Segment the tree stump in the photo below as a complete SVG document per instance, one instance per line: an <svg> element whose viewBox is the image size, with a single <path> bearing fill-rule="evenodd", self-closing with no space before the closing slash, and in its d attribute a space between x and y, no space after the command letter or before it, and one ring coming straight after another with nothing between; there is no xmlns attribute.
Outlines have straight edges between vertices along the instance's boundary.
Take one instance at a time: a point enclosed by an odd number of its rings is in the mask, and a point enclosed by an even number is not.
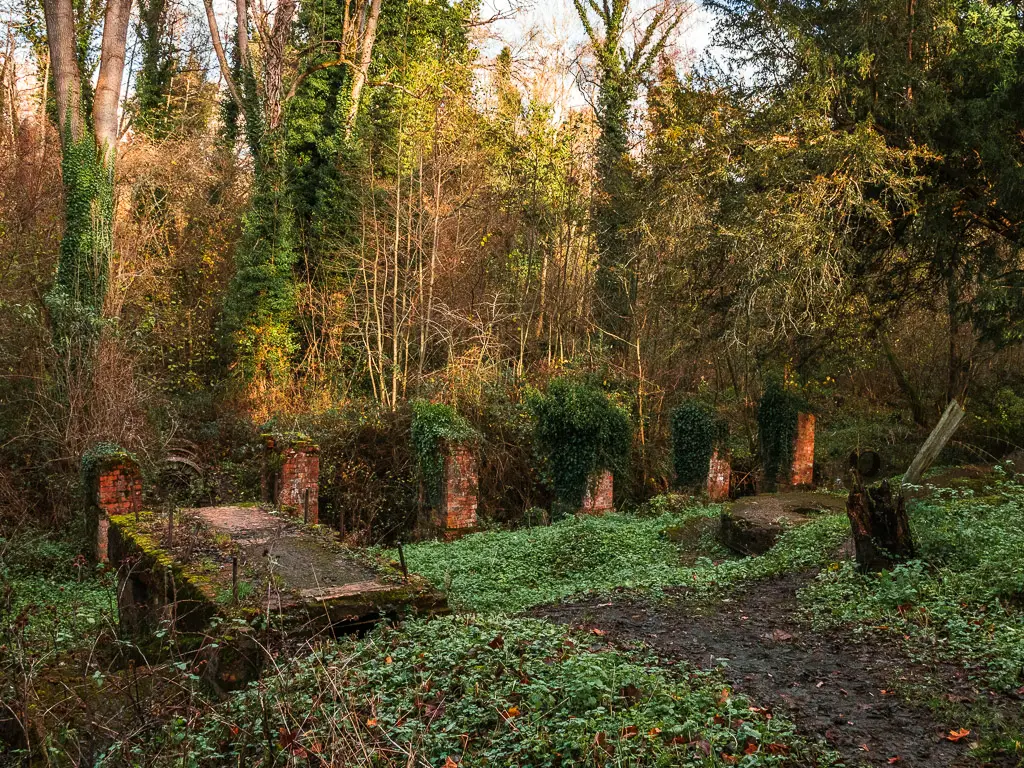
<svg viewBox="0 0 1024 768"><path fill-rule="evenodd" d="M865 572L875 572L892 568L895 564L914 557L914 546L903 496L899 493L894 495L887 481L883 481L879 486L866 488L858 481L848 497L846 507L854 538L856 560L860 569Z"/></svg>

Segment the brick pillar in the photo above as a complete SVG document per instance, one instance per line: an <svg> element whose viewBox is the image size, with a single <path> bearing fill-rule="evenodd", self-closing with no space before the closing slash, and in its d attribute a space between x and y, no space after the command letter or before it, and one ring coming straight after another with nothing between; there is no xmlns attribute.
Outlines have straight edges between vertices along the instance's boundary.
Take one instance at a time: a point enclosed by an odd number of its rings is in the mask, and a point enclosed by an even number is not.
<svg viewBox="0 0 1024 768"><path fill-rule="evenodd" d="M715 502L729 501L730 495L731 463L728 454L720 455L716 448L710 460L707 482L707 493L710 501Z"/></svg>
<svg viewBox="0 0 1024 768"><path fill-rule="evenodd" d="M142 476L137 462L126 453L116 452L90 460L87 470L87 526L94 545L93 555L98 562L107 562L109 554L109 535L110 517L117 515L132 514L142 510Z"/></svg>
<svg viewBox="0 0 1024 768"><path fill-rule="evenodd" d="M318 523L319 447L310 440L300 437L291 438L274 435L264 435L264 458L262 478L263 499L299 518L303 518L312 525Z"/></svg>
<svg viewBox="0 0 1024 768"><path fill-rule="evenodd" d="M614 482L612 473L608 470L602 470L596 476L592 477L585 492L581 511L585 514L602 514L614 511Z"/></svg>
<svg viewBox="0 0 1024 768"><path fill-rule="evenodd" d="M476 528L477 524L478 492L478 472L475 458L469 447L462 445L451 445L445 458L441 506L441 516L445 530L449 532L463 532Z"/></svg>
<svg viewBox="0 0 1024 768"><path fill-rule="evenodd" d="M797 427L797 434L794 447L793 461L791 469L790 482L792 487L813 487L814 446L815 438L815 415L808 413L799 413Z"/></svg>

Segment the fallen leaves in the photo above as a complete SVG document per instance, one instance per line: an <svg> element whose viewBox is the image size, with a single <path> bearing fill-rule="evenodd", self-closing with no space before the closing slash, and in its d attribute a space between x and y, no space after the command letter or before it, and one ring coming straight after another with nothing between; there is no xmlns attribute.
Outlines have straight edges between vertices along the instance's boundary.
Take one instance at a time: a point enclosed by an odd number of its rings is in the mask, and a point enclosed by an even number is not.
<svg viewBox="0 0 1024 768"><path fill-rule="evenodd" d="M946 737L947 740L951 742L958 743L968 736L971 732L969 729L961 728L957 730L951 730Z"/></svg>

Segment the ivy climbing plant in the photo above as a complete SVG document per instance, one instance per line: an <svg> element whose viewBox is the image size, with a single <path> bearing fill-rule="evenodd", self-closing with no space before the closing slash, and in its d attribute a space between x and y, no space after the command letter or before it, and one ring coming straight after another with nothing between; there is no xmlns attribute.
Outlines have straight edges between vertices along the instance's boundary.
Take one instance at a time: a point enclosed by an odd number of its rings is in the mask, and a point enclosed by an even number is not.
<svg viewBox="0 0 1024 768"><path fill-rule="evenodd" d="M563 508L576 509L580 507L591 475L601 470L622 471L630 448L632 431L629 417L625 410L613 402L600 387L589 381L563 378L552 380L545 393L534 396L531 403L535 424L535 438L538 451L546 465L547 472L558 501Z"/></svg>
<svg viewBox="0 0 1024 768"><path fill-rule="evenodd" d="M706 481L709 471L711 458L716 447L723 444L727 435L727 426L722 418L717 417L709 406L695 399L687 399L675 408L671 415L672 453L677 482L681 487L693 487L703 485Z"/></svg>
<svg viewBox="0 0 1024 768"><path fill-rule="evenodd" d="M792 463L797 433L798 416L805 403L799 395L785 388L784 384L777 378L772 378L767 383L758 406L758 432L765 482L769 488L776 487L781 472Z"/></svg>
<svg viewBox="0 0 1024 768"><path fill-rule="evenodd" d="M444 472L444 459L447 445L472 441L477 437L475 429L450 405L419 400L412 403L413 415L410 436L413 449L429 501L433 506L440 502Z"/></svg>
<svg viewBox="0 0 1024 768"><path fill-rule="evenodd" d="M46 303L51 319L55 344L61 354L69 354L71 361L87 359L85 352L95 340L101 327L103 305L107 290L110 259L113 253L113 223L114 205L113 164L105 163L97 149L94 134L88 130L77 140L67 134L62 154L62 169L65 198L65 229L61 244L55 280L46 297Z"/></svg>

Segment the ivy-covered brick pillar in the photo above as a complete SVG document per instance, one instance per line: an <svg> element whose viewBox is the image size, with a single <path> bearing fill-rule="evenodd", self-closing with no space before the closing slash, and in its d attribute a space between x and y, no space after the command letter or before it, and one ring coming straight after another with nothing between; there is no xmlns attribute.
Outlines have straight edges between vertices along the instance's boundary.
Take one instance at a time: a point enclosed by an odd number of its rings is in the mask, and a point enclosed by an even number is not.
<svg viewBox="0 0 1024 768"><path fill-rule="evenodd" d="M478 491L478 471L475 457L469 447L463 444L451 444L445 457L442 496L440 507L443 523L446 533L455 534L475 529L477 525Z"/></svg>
<svg viewBox="0 0 1024 768"><path fill-rule="evenodd" d="M791 470L790 483L795 488L805 488L813 486L813 476L815 441L815 415L803 412L798 415L796 435L793 452L793 459Z"/></svg>
<svg viewBox="0 0 1024 768"><path fill-rule="evenodd" d="M614 511L614 481L612 472L606 469L601 471L591 478L585 492L581 511L586 514L602 514Z"/></svg>
<svg viewBox="0 0 1024 768"><path fill-rule="evenodd" d="M86 497L86 524L89 538L93 545L93 555L97 562L107 562L109 557L109 536L110 518L115 515L132 514L142 510L142 475L138 464L132 456L118 447L104 444L89 451L83 458L82 466Z"/></svg>
<svg viewBox="0 0 1024 768"><path fill-rule="evenodd" d="M264 435L264 456L262 478L263 499L314 525L318 521L319 447L305 436Z"/></svg>
<svg viewBox="0 0 1024 768"><path fill-rule="evenodd" d="M731 470L731 463L728 454L716 449L711 456L707 481L707 492L709 500L713 502L728 501L730 496Z"/></svg>

